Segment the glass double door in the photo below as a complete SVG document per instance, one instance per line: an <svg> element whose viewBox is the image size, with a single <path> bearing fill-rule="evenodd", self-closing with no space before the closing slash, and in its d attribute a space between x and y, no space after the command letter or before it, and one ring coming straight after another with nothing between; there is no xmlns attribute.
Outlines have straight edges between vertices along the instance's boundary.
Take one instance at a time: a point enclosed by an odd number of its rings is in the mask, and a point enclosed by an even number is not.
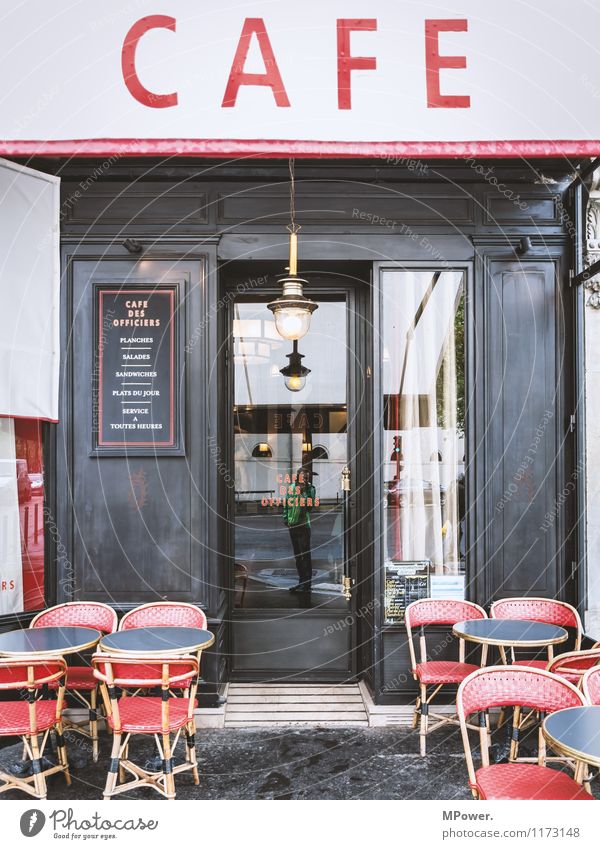
<svg viewBox="0 0 600 849"><path fill-rule="evenodd" d="M312 319L310 331L298 344L303 366L309 370L303 387L295 392L288 387L280 370L288 365L293 343L279 337L266 298L240 298L232 305L230 319L232 458L234 486L230 488L230 507L233 511L232 535L234 667L238 672L280 678L294 675L335 680L351 672L352 628L346 621L351 605L348 588L350 575L349 493L344 484L351 464L350 447L351 413L348 402L348 314L346 293L317 298L319 306Z"/></svg>

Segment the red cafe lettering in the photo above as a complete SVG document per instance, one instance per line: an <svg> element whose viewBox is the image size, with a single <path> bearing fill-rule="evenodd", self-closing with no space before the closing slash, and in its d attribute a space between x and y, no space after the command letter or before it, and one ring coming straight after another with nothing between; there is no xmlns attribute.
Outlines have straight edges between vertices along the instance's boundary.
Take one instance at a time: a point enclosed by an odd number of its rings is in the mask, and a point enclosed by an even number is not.
<svg viewBox="0 0 600 849"><path fill-rule="evenodd" d="M277 475L277 482L279 486L279 497L261 498L261 504L263 507L270 506L297 506L318 507L320 502L318 495L315 498L302 496L300 484L304 483L304 473L300 472L299 474L294 473L290 475L281 473Z"/></svg>
<svg viewBox="0 0 600 849"><path fill-rule="evenodd" d="M244 21L237 45L232 45L232 62L220 108L235 108L240 88L246 86L270 87L276 107L287 108L292 105L293 92L286 89L264 19L248 17ZM440 73L441 69L466 69L468 60L465 55L440 55L439 34L446 32L468 32L468 18L448 19L425 19L423 31L424 57L424 72L426 84L426 104L428 108L470 108L470 97L466 95L444 95L441 90ZM155 14L141 18L129 29L122 46L121 63L124 82L131 96L143 106L154 109L178 107L179 103L178 92L158 93L150 90L140 81L136 66L136 51L141 40L151 30L164 29L177 34L177 19L169 15ZM353 32L376 32L378 28L377 18L339 18L331 23L336 33L337 55L337 104L339 110L352 110L352 71L378 71L377 56L356 56L351 53L351 36ZM260 52L265 69L264 73L251 73L245 70L247 57L254 39Z"/></svg>

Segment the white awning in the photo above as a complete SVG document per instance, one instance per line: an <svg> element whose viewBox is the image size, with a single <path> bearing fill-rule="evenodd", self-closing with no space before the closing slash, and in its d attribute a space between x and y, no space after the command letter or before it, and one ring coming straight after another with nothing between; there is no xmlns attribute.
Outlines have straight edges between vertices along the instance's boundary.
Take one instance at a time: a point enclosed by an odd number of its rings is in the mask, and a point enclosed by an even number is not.
<svg viewBox="0 0 600 849"><path fill-rule="evenodd" d="M0 416L58 420L59 342L59 290L60 286L59 229L60 179L5 160L0 160Z"/></svg>

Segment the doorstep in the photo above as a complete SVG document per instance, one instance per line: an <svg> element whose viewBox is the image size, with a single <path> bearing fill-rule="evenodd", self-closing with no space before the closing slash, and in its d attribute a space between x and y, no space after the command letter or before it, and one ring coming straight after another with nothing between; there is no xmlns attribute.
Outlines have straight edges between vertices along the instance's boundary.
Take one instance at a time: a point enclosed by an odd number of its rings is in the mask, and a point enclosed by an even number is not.
<svg viewBox="0 0 600 849"><path fill-rule="evenodd" d="M368 728L369 722L362 694L357 684L297 684L229 683L225 708L225 729L246 728L268 728L290 726L329 728L359 727Z"/></svg>

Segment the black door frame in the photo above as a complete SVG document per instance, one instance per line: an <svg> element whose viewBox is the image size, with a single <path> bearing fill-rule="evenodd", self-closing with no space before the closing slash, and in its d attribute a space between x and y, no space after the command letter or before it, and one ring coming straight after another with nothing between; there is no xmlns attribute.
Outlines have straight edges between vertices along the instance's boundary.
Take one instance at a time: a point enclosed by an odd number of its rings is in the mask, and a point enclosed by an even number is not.
<svg viewBox="0 0 600 849"><path fill-rule="evenodd" d="M370 547L362 552L359 547L360 540L369 541L371 537L363 528L364 523L371 520L373 509L373 493L371 483L367 478L369 465L372 469L372 332L371 265L363 262L319 263L316 272L305 271L310 283L304 290L309 297L342 295L346 300L347 357L348 456L351 473L351 486L346 534L350 572L353 579L352 599L348 611L336 610L333 615L350 631L349 669L342 673L307 668L304 672L276 669L268 672L235 669L234 622L239 621L259 621L280 616L290 610L245 610L241 616L234 607L235 592L233 584L234 544L234 492L221 481L222 529L222 547L227 563L229 605L228 609L230 657L230 680L324 681L329 682L354 680L361 676L363 662L371 663L361 652L360 617L357 613L365 606L365 582L358 577L367 573L366 557L371 556ZM219 405L221 442L220 447L232 478L234 450L233 441L233 358L231 354L232 306L239 300L273 299L281 291L270 264L266 267L265 284L241 292L237 280L251 277L256 279L263 274L259 262L253 261L229 263L219 271L219 303L225 304L220 327L219 348L223 362L224 388ZM317 610L302 610L301 616L316 619L330 620L333 616ZM239 268L244 270L241 275L234 272ZM356 273L353 278L349 269L355 269Z"/></svg>

